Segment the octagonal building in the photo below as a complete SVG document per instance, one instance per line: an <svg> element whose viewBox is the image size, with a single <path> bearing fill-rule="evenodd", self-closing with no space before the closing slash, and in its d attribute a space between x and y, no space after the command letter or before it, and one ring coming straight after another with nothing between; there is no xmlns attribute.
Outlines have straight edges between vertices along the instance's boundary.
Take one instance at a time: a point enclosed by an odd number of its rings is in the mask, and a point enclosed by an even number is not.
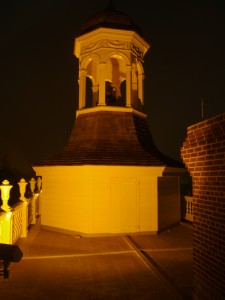
<svg viewBox="0 0 225 300"><path fill-rule="evenodd" d="M133 20L123 12L118 11L110 4L106 9L90 17L81 29L81 34L75 38L74 54L79 61L79 96L75 122L69 140L62 150L36 163L33 167L37 176L41 176L43 184L41 210L41 222L43 227L58 231L67 231L88 236L146 232L154 234L180 221L180 176L187 171L182 164L161 153L155 145L148 125L147 116L144 112L144 79L144 56L151 46L144 40L141 30Z"/></svg>

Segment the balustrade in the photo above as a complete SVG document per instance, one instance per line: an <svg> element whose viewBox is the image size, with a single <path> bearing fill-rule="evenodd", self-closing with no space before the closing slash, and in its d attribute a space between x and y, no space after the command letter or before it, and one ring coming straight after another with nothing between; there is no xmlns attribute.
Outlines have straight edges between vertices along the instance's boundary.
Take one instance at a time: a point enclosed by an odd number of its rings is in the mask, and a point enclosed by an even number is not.
<svg viewBox="0 0 225 300"><path fill-rule="evenodd" d="M28 229L31 224L36 224L38 216L40 215L40 203L41 184L42 180L38 177L36 181L33 177L29 182L31 194L32 195L28 198L25 197L25 195L28 184L23 177L18 183L20 195L20 197L14 205L10 206L8 202L10 197L10 191L13 186L7 181L9 180L4 180L0 186L2 203L0 213L0 243L10 244L14 244L20 237L26 237L27 235Z"/></svg>
<svg viewBox="0 0 225 300"><path fill-rule="evenodd" d="M193 197L189 196L184 196L184 211L183 218L186 220L193 222Z"/></svg>

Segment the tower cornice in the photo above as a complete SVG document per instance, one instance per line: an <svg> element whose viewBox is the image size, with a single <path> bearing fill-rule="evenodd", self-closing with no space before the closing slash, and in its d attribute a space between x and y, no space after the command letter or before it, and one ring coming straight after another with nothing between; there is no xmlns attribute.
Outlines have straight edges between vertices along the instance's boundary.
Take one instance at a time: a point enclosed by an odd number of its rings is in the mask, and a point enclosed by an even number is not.
<svg viewBox="0 0 225 300"><path fill-rule="evenodd" d="M91 32L81 35L75 39L74 55L79 59L81 54L93 51L93 48L97 49L98 48L106 47L110 47L110 42L115 47L129 50L133 51L139 49L142 53L143 57L150 48L150 44L145 41L140 35L133 31L117 29L105 28L99 28Z"/></svg>

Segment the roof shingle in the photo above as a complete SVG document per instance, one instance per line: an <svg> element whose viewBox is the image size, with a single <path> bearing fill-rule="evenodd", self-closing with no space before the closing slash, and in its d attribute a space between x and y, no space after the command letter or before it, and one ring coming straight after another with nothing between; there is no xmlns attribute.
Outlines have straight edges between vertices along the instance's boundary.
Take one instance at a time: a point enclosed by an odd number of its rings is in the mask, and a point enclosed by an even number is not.
<svg viewBox="0 0 225 300"><path fill-rule="evenodd" d="M168 157L160 152L155 145L146 119L131 112L103 111L98 111L78 115L68 142L62 150L34 164L35 166L52 165L116 165L151 166L184 167L181 163Z"/></svg>

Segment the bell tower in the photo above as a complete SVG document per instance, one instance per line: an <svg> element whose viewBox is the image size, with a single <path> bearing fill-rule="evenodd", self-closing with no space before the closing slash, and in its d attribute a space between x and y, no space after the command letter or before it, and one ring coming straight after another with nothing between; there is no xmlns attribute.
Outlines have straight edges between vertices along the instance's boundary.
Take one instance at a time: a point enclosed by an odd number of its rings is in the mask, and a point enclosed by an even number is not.
<svg viewBox="0 0 225 300"><path fill-rule="evenodd" d="M157 149L148 126L147 116L144 112L144 78L143 59L150 46L143 38L141 31L129 16L117 11L110 4L106 9L89 18L82 28L81 33L75 40L74 54L79 60L79 101L74 125L69 138L63 149L36 163L35 168L37 175L43 177L43 194L42 225L89 235L137 232L148 232L155 233L178 222L180 218L180 200L179 177L184 168L182 164L164 155Z"/></svg>
<svg viewBox="0 0 225 300"><path fill-rule="evenodd" d="M130 17L122 13L115 10L111 3L106 9L93 16L86 22L82 28L81 35L75 39L74 55L79 59L79 110L89 107L91 102L91 107L100 106L111 106L132 108L142 113L144 105L144 76L143 59L150 46L143 38L140 30ZM91 79L92 99L87 99L87 78Z"/></svg>

